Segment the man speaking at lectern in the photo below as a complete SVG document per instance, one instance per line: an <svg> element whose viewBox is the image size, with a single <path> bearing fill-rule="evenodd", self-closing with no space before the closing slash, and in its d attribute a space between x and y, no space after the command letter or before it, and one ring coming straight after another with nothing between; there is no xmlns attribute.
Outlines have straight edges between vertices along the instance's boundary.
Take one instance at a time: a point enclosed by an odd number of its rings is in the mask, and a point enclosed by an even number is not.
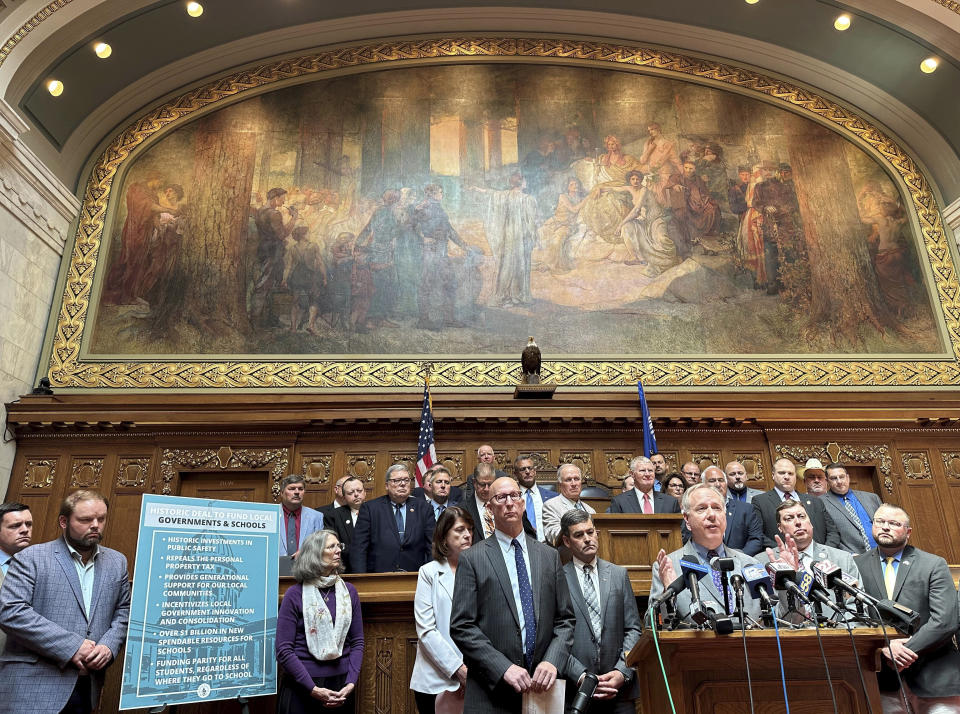
<svg viewBox="0 0 960 714"><path fill-rule="evenodd" d="M456 572L450 627L452 639L462 653L468 671L464 707L464 714L509 714L521 710L521 693L528 690L545 691L553 687L559 673L564 671L572 647L575 619L567 583L557 551L524 534L523 523L523 498L517 481L505 476L494 481L488 506L494 512L495 534L463 552Z"/></svg>
<svg viewBox="0 0 960 714"><path fill-rule="evenodd" d="M759 564L756 559L732 548L725 547L723 541L726 525L726 510L723 496L713 487L704 483L693 486L684 493L681 505L684 521L692 536L684 547L669 554L662 550L658 554L653 572L650 596L651 601L664 591L665 585L670 585L681 573L681 559L707 567L707 572L699 578L700 599L714 601L718 606L718 611L723 611L724 603L720 573L710 568L710 560L716 557L733 558L735 567L732 574L740 574L746 565ZM685 589L677 595L676 605L678 615L684 619L690 614L692 599L690 591ZM746 614L756 620L760 617L759 603L753 599L749 589L744 589L744 607ZM732 586L729 590L730 610L734 610L735 599Z"/></svg>

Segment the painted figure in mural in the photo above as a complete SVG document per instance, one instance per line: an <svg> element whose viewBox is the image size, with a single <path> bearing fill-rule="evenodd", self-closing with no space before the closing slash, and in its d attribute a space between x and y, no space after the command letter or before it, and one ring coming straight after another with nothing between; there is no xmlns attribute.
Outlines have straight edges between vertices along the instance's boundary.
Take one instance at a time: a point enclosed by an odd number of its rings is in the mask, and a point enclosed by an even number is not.
<svg viewBox="0 0 960 714"><path fill-rule="evenodd" d="M727 200L727 167L723 157L723 148L715 142L710 142L704 147L702 157L696 160L696 172L703 180L711 197L722 209L728 207Z"/></svg>
<svg viewBox="0 0 960 714"><path fill-rule="evenodd" d="M130 185L125 195L127 214L121 234L121 248L112 265L107 280L104 298L106 304L131 304L139 300L145 303L142 282L144 273L148 268L147 248L150 237L155 233L157 216L165 210L175 215L177 208L161 205L158 192L165 182L160 172L152 171L147 173L145 179Z"/></svg>
<svg viewBox="0 0 960 714"><path fill-rule="evenodd" d="M267 194L267 203L258 210L255 218L258 234L258 240L256 256L256 274L250 300L251 316L255 325L262 327L279 327L273 304L275 290L280 286L283 278L285 251L285 239L292 232L296 219L296 211L284 208L286 189L276 187L270 189Z"/></svg>
<svg viewBox="0 0 960 714"><path fill-rule="evenodd" d="M738 223L738 227L742 225L743 220L748 208L746 197L751 178L750 166L739 166L737 179L730 179L728 189L728 202L731 212L737 217Z"/></svg>
<svg viewBox="0 0 960 714"><path fill-rule="evenodd" d="M391 321L397 301L398 283L395 255L396 244L401 237L402 229L394 209L400 198L400 190L388 189L383 194L381 203L357 237L357 244L363 246L366 250L373 283L373 293L367 316L365 327L369 328L382 327L397 327L398 323Z"/></svg>
<svg viewBox="0 0 960 714"><path fill-rule="evenodd" d="M618 231L633 257L626 261L626 265L648 265L639 241L639 216L644 195L648 192L642 185L645 176L639 171L629 171L626 176L626 185L616 187L601 187L601 193L610 191L628 194L631 200L632 208L618 226Z"/></svg>
<svg viewBox="0 0 960 714"><path fill-rule="evenodd" d="M880 293L890 309L902 319L908 311L916 284L913 274L912 262L900 235L901 228L906 222L906 214L895 196L883 190L876 182L870 182L858 192L857 204L862 222L870 227L870 233L867 239Z"/></svg>
<svg viewBox="0 0 960 714"><path fill-rule="evenodd" d="M405 187L400 190L400 198L393 208L395 217L399 227L398 237L395 246L395 261L398 278L398 290L395 310L399 316L414 317L419 316L418 285L422 261L422 245L421 240L414 227L414 213L416 198L413 188Z"/></svg>
<svg viewBox="0 0 960 714"><path fill-rule="evenodd" d="M630 210L630 203L624 200L618 192L601 191L605 188L622 188L626 182L626 175L631 171L642 170L641 163L632 155L623 153L620 141L616 136L610 135L605 138L606 153L599 156L594 163L594 184L581 212L581 218L592 233L608 243L620 243L616 233L617 229L624 217Z"/></svg>
<svg viewBox="0 0 960 714"><path fill-rule="evenodd" d="M621 224L621 233L627 246L638 261L643 261L645 274L651 277L659 275L678 263L677 246L679 242L678 229L670 211L663 209L657 201L650 184L651 179L647 177L642 180L641 189L635 201L634 207ZM635 172L631 172L631 179Z"/></svg>
<svg viewBox="0 0 960 714"><path fill-rule="evenodd" d="M422 243L422 264L420 273L419 292L420 316L418 326L435 331L444 326L462 327L454 318L455 288L448 252L448 243L452 242L465 251L469 248L450 223L448 216L442 204L443 188L437 184L430 184L424 187L424 199L414 211L413 226Z"/></svg>
<svg viewBox="0 0 960 714"><path fill-rule="evenodd" d="M536 198L538 205L544 202L544 191L551 195L550 186L550 174L558 168L554 151L555 145L549 136L543 135L539 138L537 147L532 151L526 154L521 164L521 173L527 185L527 191Z"/></svg>
<svg viewBox="0 0 960 714"><path fill-rule="evenodd" d="M678 254L682 259L691 256L693 245L698 245L705 236L715 236L719 230L721 217L719 206L710 194L705 183L696 173L696 162L690 158L684 158L681 172L670 177L665 186L672 211L680 230L681 243L678 247Z"/></svg>
<svg viewBox="0 0 960 714"><path fill-rule="evenodd" d="M345 326L351 324L351 291L353 271L353 247L354 235L348 232L342 232L332 241L330 265L327 294L331 326Z"/></svg>
<svg viewBox="0 0 960 714"><path fill-rule="evenodd" d="M670 202L665 192L666 187L671 176L680 172L679 157L676 144L663 135L660 123L652 122L647 126L649 137L644 144L644 148L639 161L639 169L646 174L652 174L657 198L664 207L669 206Z"/></svg>
<svg viewBox="0 0 960 714"><path fill-rule="evenodd" d="M776 241L767 241L764 229L766 208L775 204L775 198L769 182L773 177L774 166L769 162L762 162L753 166L751 177L746 196L747 210L742 219L738 241L742 263L754 276L754 288L765 289L772 294L777 293L777 268L779 259Z"/></svg>
<svg viewBox="0 0 960 714"><path fill-rule="evenodd" d="M559 142L554 150L555 162L558 169L568 169L573 162L586 158L591 153L590 145L587 139L583 138L579 129L575 126L571 126L565 131L563 141Z"/></svg>
<svg viewBox="0 0 960 714"><path fill-rule="evenodd" d="M579 219L578 215L585 201L586 194L580 181L575 177L569 177L566 182L566 191L558 196L555 212L539 229L539 261L534 260L538 269L560 272L568 272L574 268L574 249L586 228Z"/></svg>
<svg viewBox="0 0 960 714"><path fill-rule="evenodd" d="M488 243L498 264L494 301L503 307L524 306L532 304L532 296L530 291L531 257L537 238L537 204L535 198L524 191L525 183L521 174L512 174L509 179L509 189L496 190L474 187L475 190L489 195L489 207L484 226Z"/></svg>
<svg viewBox="0 0 960 714"><path fill-rule="evenodd" d="M764 208L764 235L765 245L772 243L777 246L777 285L782 297L796 304L809 304L811 275L798 199L791 166L785 163L780 163L777 176L770 178L766 185L770 198L769 202Z"/></svg>
<svg viewBox="0 0 960 714"><path fill-rule="evenodd" d="M320 246L309 238L309 226L302 224L295 226L291 234L294 243L286 249L283 284L290 290L292 298L291 305L290 332L302 330L304 317L307 319L306 330L312 333L317 334L317 319L321 303L324 302L324 292L327 280L326 268Z"/></svg>

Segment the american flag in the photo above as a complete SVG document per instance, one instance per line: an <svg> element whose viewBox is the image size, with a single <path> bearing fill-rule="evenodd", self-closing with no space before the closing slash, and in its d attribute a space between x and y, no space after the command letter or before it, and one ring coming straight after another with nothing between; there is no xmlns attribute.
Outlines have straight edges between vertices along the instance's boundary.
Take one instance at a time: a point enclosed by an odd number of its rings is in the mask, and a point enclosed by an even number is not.
<svg viewBox="0 0 960 714"><path fill-rule="evenodd" d="M415 470L415 476L418 486L422 487L425 474L437 461L437 457L434 444L434 421L432 413L432 408L429 390L429 378L425 378L424 397L420 425L417 459Z"/></svg>

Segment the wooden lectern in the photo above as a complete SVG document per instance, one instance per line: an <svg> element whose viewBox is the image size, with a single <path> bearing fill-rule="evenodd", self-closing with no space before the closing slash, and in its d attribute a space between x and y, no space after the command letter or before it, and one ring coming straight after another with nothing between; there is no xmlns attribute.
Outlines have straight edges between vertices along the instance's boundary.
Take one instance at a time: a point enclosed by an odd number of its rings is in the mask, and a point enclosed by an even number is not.
<svg viewBox="0 0 960 714"><path fill-rule="evenodd" d="M592 518L598 532L598 551L599 557L627 568L635 595L649 595L652 579L652 566L661 547L668 553L681 548L681 534L682 516L678 514L614 514L596 513Z"/></svg>
<svg viewBox="0 0 960 714"><path fill-rule="evenodd" d="M679 630L658 633L660 650L677 714L740 714L749 712L749 694L741 632L719 636L710 631ZM847 629L820 629L839 712L846 714L869 714L868 699L874 713L881 710L876 673L879 667L879 649L884 643L881 630L876 628L853 628L856 653ZM785 630L780 633L791 714L821 714L834 711L815 630ZM745 633L755 711L765 714L778 714L786 711L774 630L756 630ZM645 633L627 657L627 663L637 669L642 691L637 710L645 714L662 714L670 709L652 636L645 619ZM857 670L857 660L862 668L866 695Z"/></svg>

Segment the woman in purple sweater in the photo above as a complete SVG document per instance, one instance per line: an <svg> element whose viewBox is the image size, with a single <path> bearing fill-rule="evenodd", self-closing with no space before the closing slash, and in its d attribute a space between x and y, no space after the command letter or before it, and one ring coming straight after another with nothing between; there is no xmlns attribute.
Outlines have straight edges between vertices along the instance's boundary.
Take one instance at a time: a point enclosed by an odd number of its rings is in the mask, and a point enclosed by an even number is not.
<svg viewBox="0 0 960 714"><path fill-rule="evenodd" d="M276 655L284 673L277 699L277 714L298 714L315 711L319 700L324 708L354 711L354 692L362 664L364 640L359 597L354 586L342 580L341 545L336 534L328 529L310 534L304 541L292 568L292 574L298 582L287 590L279 610L276 635Z"/></svg>

